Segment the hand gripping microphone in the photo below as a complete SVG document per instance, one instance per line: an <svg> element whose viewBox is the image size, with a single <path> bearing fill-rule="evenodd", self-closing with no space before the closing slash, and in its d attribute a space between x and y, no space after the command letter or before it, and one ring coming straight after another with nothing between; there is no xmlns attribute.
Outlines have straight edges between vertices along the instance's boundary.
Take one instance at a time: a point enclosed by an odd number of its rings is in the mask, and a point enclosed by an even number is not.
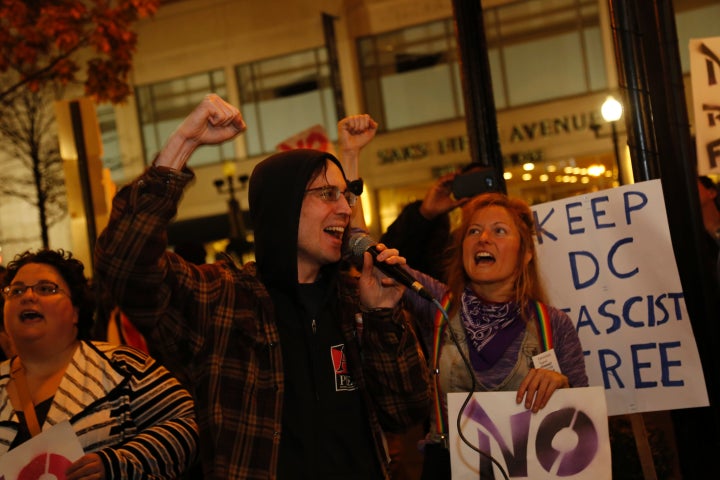
<svg viewBox="0 0 720 480"><path fill-rule="evenodd" d="M348 250L355 256L362 257L364 252L369 252L372 256L375 266L386 275L414 291L427 300L433 302L434 298L425 288L422 284L415 279L399 265L385 263L381 261L377 261L377 256L379 252L375 247L377 243L370 237L363 233L355 233L348 238Z"/></svg>

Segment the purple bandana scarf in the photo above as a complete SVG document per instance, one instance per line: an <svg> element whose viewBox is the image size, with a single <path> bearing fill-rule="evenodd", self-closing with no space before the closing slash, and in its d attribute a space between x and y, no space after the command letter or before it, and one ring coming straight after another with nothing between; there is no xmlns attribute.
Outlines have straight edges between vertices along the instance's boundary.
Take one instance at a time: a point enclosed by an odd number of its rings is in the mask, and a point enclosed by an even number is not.
<svg viewBox="0 0 720 480"><path fill-rule="evenodd" d="M472 365L478 371L487 370L495 364L515 338L524 331L525 325L521 318L519 305L515 302L491 303L479 299L470 288L467 286L461 297L462 306L460 312L460 317L465 330Z"/></svg>

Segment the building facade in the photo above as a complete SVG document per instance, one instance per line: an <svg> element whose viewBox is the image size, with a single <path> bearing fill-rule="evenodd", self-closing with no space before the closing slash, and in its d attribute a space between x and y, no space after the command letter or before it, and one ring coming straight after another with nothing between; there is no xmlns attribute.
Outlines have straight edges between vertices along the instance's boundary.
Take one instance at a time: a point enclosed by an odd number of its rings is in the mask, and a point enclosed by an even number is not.
<svg viewBox="0 0 720 480"><path fill-rule="evenodd" d="M171 242L190 237L220 251L228 213L227 178L233 176L241 210L248 209L243 180L259 160L274 152L279 143L318 124L332 141L337 140L336 123L343 115L370 113L380 124L378 135L362 153L360 172L366 183L365 208L370 231L378 237L407 203L421 198L437 177L471 162L464 115L463 92L451 0L177 0L165 2L154 17L138 24L139 41L132 78L136 93L122 106L99 105L98 114L104 145L104 162L117 186L128 182L148 166L168 135L207 93L216 92L240 108L249 127L246 133L227 145L201 148L190 163L198 178L182 200ZM624 146L624 118L618 122L619 162L608 127L599 109L610 94L620 99L606 0L486 0L482 4L503 166L508 193L522 197L532 204L611 187L632 181ZM720 4L712 0L675 0L680 53L688 98L690 93L687 40L720 35ZM52 229L53 246L74 249L65 224ZM33 220L18 218L6 206L0 207L0 227ZM5 259L29 245L4 242Z"/></svg>

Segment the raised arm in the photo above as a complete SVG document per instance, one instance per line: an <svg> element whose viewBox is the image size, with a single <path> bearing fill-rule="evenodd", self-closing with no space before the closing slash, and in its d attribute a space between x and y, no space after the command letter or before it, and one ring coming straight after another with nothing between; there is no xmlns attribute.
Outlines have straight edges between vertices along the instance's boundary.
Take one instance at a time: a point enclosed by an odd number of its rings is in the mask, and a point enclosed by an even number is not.
<svg viewBox="0 0 720 480"><path fill-rule="evenodd" d="M339 159L342 165L347 179L351 181L360 179L359 168L359 160L360 152L364 146L368 144L374 137L376 133L378 124L367 114L347 116L338 123L338 134L340 155ZM358 201L358 204L354 207L351 222L352 227L360 230L367 231L367 226L364 219L362 203Z"/></svg>
<svg viewBox="0 0 720 480"><path fill-rule="evenodd" d="M467 202L470 198L465 198L457 200L453 197L451 188L452 182L457 173L450 173L439 178L427 192L420 206L420 212L422 216L428 220L432 220L441 215L445 214Z"/></svg>
<svg viewBox="0 0 720 480"><path fill-rule="evenodd" d="M160 167L166 167L175 170L182 170L192 154L201 145L224 143L245 130L246 126L238 109L226 102L216 94L208 94L203 100L171 135L153 165Z"/></svg>
<svg viewBox="0 0 720 480"><path fill-rule="evenodd" d="M191 171L183 170L192 153L201 145L221 143L232 139L246 128L238 109L213 94L208 94L171 135L152 166L133 182L120 190L114 199L110 221L96 243L95 256L95 272L97 280L145 334L159 323L161 317L172 317L178 322L191 322L200 317L194 309L193 298L203 296L202 306L211 304L210 294L217 294L217 289L204 289L214 281L215 271L210 268L201 269L184 261L178 256L167 253L167 226L176 213L178 204L186 187L194 179ZM173 332L181 331L168 325Z"/></svg>
<svg viewBox="0 0 720 480"><path fill-rule="evenodd" d="M359 178L359 154L363 147L369 143L374 137L376 133L378 125L368 114L362 114L345 117L338 124L338 135L340 159L346 176L349 180L355 180Z"/></svg>
<svg viewBox="0 0 720 480"><path fill-rule="evenodd" d="M451 183L456 174L452 173L441 177L428 189L422 202L413 202L405 206L398 216L381 237L381 241L389 246L397 248L406 259L409 265L414 268L439 279L444 280L445 252L449 242L451 229L449 217L447 213L465 203L467 199L456 200L451 195Z"/></svg>

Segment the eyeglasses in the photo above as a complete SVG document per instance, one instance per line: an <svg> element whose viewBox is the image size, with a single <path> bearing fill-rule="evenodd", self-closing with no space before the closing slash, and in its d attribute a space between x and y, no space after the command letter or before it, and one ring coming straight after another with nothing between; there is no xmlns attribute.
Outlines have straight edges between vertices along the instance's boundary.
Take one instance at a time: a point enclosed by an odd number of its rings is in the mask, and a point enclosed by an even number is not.
<svg viewBox="0 0 720 480"><path fill-rule="evenodd" d="M322 200L326 202L337 202L343 195L351 208L357 203L358 196L349 190L341 191L339 187L332 185L327 185L306 190L305 193L312 193L318 196Z"/></svg>
<svg viewBox="0 0 720 480"><path fill-rule="evenodd" d="M3 296L7 299L15 299L21 297L30 288L36 295L45 297L54 295L60 293L66 293L56 283L48 281L41 281L33 285L14 284L4 287L2 291Z"/></svg>

